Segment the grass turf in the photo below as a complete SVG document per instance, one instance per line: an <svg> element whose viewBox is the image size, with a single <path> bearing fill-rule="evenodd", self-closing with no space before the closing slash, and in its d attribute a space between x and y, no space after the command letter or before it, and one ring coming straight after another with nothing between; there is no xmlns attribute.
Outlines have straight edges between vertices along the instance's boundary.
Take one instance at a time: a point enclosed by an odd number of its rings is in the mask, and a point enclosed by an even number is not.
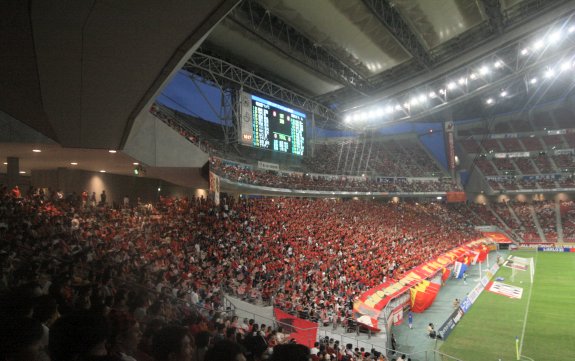
<svg viewBox="0 0 575 361"><path fill-rule="evenodd" d="M515 336L522 337L524 324L525 328L522 345L522 355L537 361L550 360L575 360L575 335L572 331L575 324L575 312L572 307L575 303L575 253L541 253L518 251L511 254L523 257L536 257L534 284L529 284L527 272L516 273L515 282L511 282L512 270L502 266L495 277L505 277L505 283L524 288L522 298L518 300L485 291L481 295L441 347L440 351L465 361L516 360L515 345Z"/></svg>

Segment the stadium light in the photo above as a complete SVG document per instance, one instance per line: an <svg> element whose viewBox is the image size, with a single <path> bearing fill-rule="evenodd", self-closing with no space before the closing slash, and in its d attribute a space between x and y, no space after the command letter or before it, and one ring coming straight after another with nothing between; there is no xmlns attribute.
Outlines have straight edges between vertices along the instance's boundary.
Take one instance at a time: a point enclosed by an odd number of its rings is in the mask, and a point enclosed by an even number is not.
<svg viewBox="0 0 575 361"><path fill-rule="evenodd" d="M504 97L508 95L508 92L506 90L502 90L500 94L501 97Z"/></svg>
<svg viewBox="0 0 575 361"><path fill-rule="evenodd" d="M428 94L429 98L433 98L432 99L436 97L436 93L433 91L432 91Z"/></svg>
<svg viewBox="0 0 575 361"><path fill-rule="evenodd" d="M456 86L455 82L451 81L453 82L449 82L447 85L447 89L449 90L453 90Z"/></svg>
<svg viewBox="0 0 575 361"><path fill-rule="evenodd" d="M538 80L537 78L533 78L530 80L530 84L536 84Z"/></svg>
<svg viewBox="0 0 575 361"><path fill-rule="evenodd" d="M494 63L494 67L498 69L503 67L504 65L504 63L502 61L498 60Z"/></svg>
<svg viewBox="0 0 575 361"><path fill-rule="evenodd" d="M575 32L575 26L571 26L570 28L569 26L568 33L572 33Z"/></svg>
<svg viewBox="0 0 575 361"><path fill-rule="evenodd" d="M551 68L550 68L546 70L544 74L545 78L550 78L554 76L555 74L554 70Z"/></svg>
<svg viewBox="0 0 575 361"><path fill-rule="evenodd" d="M427 100L427 96L424 94L420 94L418 98L419 102L423 103L424 102Z"/></svg>
<svg viewBox="0 0 575 361"><path fill-rule="evenodd" d="M464 85L466 82L466 78L463 77L458 80L459 85Z"/></svg>
<svg viewBox="0 0 575 361"><path fill-rule="evenodd" d="M352 120L351 115L350 117L349 115L345 117L344 120L347 124L348 123Z"/></svg>
<svg viewBox="0 0 575 361"><path fill-rule="evenodd" d="M482 66L479 71L481 75L487 75L490 71L488 67L486 66Z"/></svg>
<svg viewBox="0 0 575 361"><path fill-rule="evenodd" d="M556 31L551 34L550 33L549 39L550 43L554 44L560 41L561 39L561 33L560 31Z"/></svg>
<svg viewBox="0 0 575 361"><path fill-rule="evenodd" d="M567 61L562 63L560 68L562 72L563 71L566 71L570 69L571 67L571 63Z"/></svg>
<svg viewBox="0 0 575 361"><path fill-rule="evenodd" d="M490 105L494 103L494 99L493 98L489 98L486 100L486 104Z"/></svg>
<svg viewBox="0 0 575 361"><path fill-rule="evenodd" d="M538 40L534 43L533 47L536 51L537 50L541 49L544 45L544 44L542 40Z"/></svg>
<svg viewBox="0 0 575 361"><path fill-rule="evenodd" d="M477 79L477 74L475 73L471 73L470 75L470 79L473 80Z"/></svg>
<svg viewBox="0 0 575 361"><path fill-rule="evenodd" d="M402 106L399 104L398 103L395 107L396 112L397 111L401 111L402 110Z"/></svg>
<svg viewBox="0 0 575 361"><path fill-rule="evenodd" d="M410 101L410 105L414 106L419 104L419 102L417 98L412 98Z"/></svg>
<svg viewBox="0 0 575 361"><path fill-rule="evenodd" d="M522 53L520 54L524 56L527 55L529 53L529 49L527 48L523 48L520 53Z"/></svg>

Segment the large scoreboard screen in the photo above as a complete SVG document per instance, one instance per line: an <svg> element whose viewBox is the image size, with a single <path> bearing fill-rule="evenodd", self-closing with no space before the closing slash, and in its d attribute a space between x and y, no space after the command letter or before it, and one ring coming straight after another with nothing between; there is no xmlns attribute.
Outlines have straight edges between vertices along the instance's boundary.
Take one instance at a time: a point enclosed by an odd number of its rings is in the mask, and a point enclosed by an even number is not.
<svg viewBox="0 0 575 361"><path fill-rule="evenodd" d="M251 146L275 151L303 156L305 147L305 125L306 115L301 112L259 97L254 95L250 95L251 105L250 112L246 109L242 110L243 123L244 125L240 135L242 143ZM251 122L251 134L248 126ZM242 105L247 108L247 104ZM251 115L251 119L247 118Z"/></svg>

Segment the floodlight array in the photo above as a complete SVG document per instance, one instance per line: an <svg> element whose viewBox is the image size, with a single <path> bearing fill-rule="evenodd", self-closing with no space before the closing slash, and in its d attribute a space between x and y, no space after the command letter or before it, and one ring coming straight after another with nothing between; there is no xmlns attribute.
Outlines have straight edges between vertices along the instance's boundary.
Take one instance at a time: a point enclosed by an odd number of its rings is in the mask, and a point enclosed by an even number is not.
<svg viewBox="0 0 575 361"><path fill-rule="evenodd" d="M517 94L503 80L512 80L522 75L525 76L525 84L531 90L550 82L562 74L575 69L575 54L566 56L558 63L556 53L564 52L575 46L575 26L568 23L551 26L544 36L515 43L483 58L474 63L424 85L408 90L381 102L379 105L348 113L344 117L344 122L348 125L359 124L364 125L395 121L406 120L422 114L428 114L437 108L451 105L465 98L482 94L485 106L493 106L512 98ZM487 93L495 87L495 92ZM502 82L505 87L501 87Z"/></svg>

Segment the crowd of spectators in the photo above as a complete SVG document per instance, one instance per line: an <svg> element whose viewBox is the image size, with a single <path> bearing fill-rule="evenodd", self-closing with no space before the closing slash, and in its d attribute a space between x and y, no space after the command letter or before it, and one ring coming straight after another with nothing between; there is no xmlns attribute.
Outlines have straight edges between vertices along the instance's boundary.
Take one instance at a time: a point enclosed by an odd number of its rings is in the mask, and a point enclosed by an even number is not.
<svg viewBox="0 0 575 361"><path fill-rule="evenodd" d="M492 162L488 159L482 158L484 159L480 159L476 160L475 164L480 170L483 174L485 176L491 176L498 175L498 174L497 170Z"/></svg>
<svg viewBox="0 0 575 361"><path fill-rule="evenodd" d="M562 177L558 182L559 186L562 188L575 188L575 177L573 176L565 176L567 177Z"/></svg>
<svg viewBox="0 0 575 361"><path fill-rule="evenodd" d="M566 141L569 148L575 148L575 132L571 132L564 135L565 141ZM571 124L570 126L572 127L572 123ZM572 122L572 120L570 121Z"/></svg>
<svg viewBox="0 0 575 361"><path fill-rule="evenodd" d="M509 231L525 241L541 241L539 230L544 234L546 240L550 242L556 242L558 237L557 224L557 217L555 201L550 200L548 201L541 201L523 202L509 201L506 203L495 203L490 206L493 211L506 223L502 224L493 217L490 217L490 213L487 208L475 205L470 206L474 211L482 215L483 219L489 219L489 224L497 225L501 228ZM561 215L562 217L562 224L565 234L565 228L569 229L571 222L568 217L563 217L564 214L568 214L570 207L563 207ZM514 211L512 215L510 208ZM513 215L517 216L517 221Z"/></svg>
<svg viewBox="0 0 575 361"><path fill-rule="evenodd" d="M548 242L557 242L557 222L555 202L553 199L548 201L541 201L533 202L532 205L534 208L534 213L538 219L539 224L545 237Z"/></svg>
<svg viewBox="0 0 575 361"><path fill-rule="evenodd" d="M573 154L566 154L562 155L558 155L552 156L551 157L556 165L560 170L571 169L569 170L574 170L575 168L575 158Z"/></svg>
<svg viewBox="0 0 575 361"><path fill-rule="evenodd" d="M533 136L531 137L525 137L520 139L520 140L523 144L526 151L539 151L545 149L543 144L539 137Z"/></svg>
<svg viewBox="0 0 575 361"><path fill-rule="evenodd" d="M237 202L229 198L219 207L204 198L182 199L163 199L156 206L116 209L95 205L44 196L31 189L24 195L9 192L5 187L0 190L0 253L2 302L1 351L10 355L10 360L33 360L37 357L19 356L22 352L37 352L39 359L66 360L80 359L141 360L167 360L170 353L183 354L181 360L188 360L211 344L217 352L220 339L230 339L234 347L243 346L252 356L286 340L277 336L279 330L233 318L224 307L222 290L253 302L266 302L314 320L336 323L347 319L350 304L357 295L387 278L399 278L408 270L466 241L477 238L472 222L455 209L439 203L390 203L296 199L262 199ZM28 324L26 337L13 330Z"/></svg>
<svg viewBox="0 0 575 361"><path fill-rule="evenodd" d="M492 160L492 161L494 165L498 170L501 174L506 174L509 172L513 172L517 171L511 159L507 158L496 158Z"/></svg>
<svg viewBox="0 0 575 361"><path fill-rule="evenodd" d="M184 126L182 119L175 115L175 111L157 104L154 104L150 109L150 113L163 122L178 132L182 136L192 143L199 147L205 152L208 153L218 148L219 142L215 141L208 141L207 137L202 136L201 132L197 130L192 130L192 128Z"/></svg>
<svg viewBox="0 0 575 361"><path fill-rule="evenodd" d="M564 242L575 242L575 201L560 201L560 216L562 224L563 236Z"/></svg>
<svg viewBox="0 0 575 361"><path fill-rule="evenodd" d="M521 173L530 175L534 174L538 174L538 173L531 159L530 158L526 158L520 157L521 158L517 158L513 159L513 160L517 167L521 172Z"/></svg>
<svg viewBox="0 0 575 361"><path fill-rule="evenodd" d="M502 147L506 152L519 152L524 151L524 149L519 139L515 138L504 138L500 140Z"/></svg>
<svg viewBox="0 0 575 361"><path fill-rule="evenodd" d="M520 223L518 227L513 230L522 237L521 238L525 241L540 241L541 239L538 232L537 226L535 223L534 215L532 205L526 202L516 202L510 201L509 203L511 206Z"/></svg>
<svg viewBox="0 0 575 361"><path fill-rule="evenodd" d="M514 230L520 229L520 223L512 215L508 204L503 202L498 202L490 205L491 208L497 215L501 219L506 223L509 229Z"/></svg>
<svg viewBox="0 0 575 361"><path fill-rule="evenodd" d="M304 157L304 163L311 172L325 174L358 174L370 172L384 176L407 177L420 177L444 173L431 157L424 150L418 140L412 139L393 140L369 139L356 138L338 143L319 143L315 145L315 157Z"/></svg>
<svg viewBox="0 0 575 361"><path fill-rule="evenodd" d="M516 176L514 177L504 178L496 180L492 179L487 180L489 186L495 191L503 191L529 189L542 189L540 190L563 188L575 188L575 182L573 176L563 176L557 179L551 178L538 179L532 178L524 178L520 176Z"/></svg>
<svg viewBox="0 0 575 361"><path fill-rule="evenodd" d="M456 184L452 184L450 179L426 179L418 180L402 178L363 176L359 177L345 176L313 175L296 172L287 173L268 170L262 170L248 166L224 161L213 157L210 162L211 170L225 178L235 182L268 187L287 189L329 191L368 192L444 192L462 189Z"/></svg>
<svg viewBox="0 0 575 361"><path fill-rule="evenodd" d="M482 139L480 143L483 148L488 153L496 152L500 152L503 150L500 145L497 139L489 139L485 138L487 139Z"/></svg>
<svg viewBox="0 0 575 361"><path fill-rule="evenodd" d="M532 158L534 161L540 173L544 174L555 173L556 171L551 162L548 156L544 155L540 155Z"/></svg>
<svg viewBox="0 0 575 361"><path fill-rule="evenodd" d="M190 223L212 217L213 206L203 199L184 201L165 200L152 212L144 206L135 209L113 210L106 207L61 199L30 190L23 196L16 188L9 193L5 187L0 187L0 266L2 272L0 282L0 358L4 361L97 361L236 360L236 356L245 354L248 360L259 360L276 345L288 343L288 339L278 340L281 329L275 330L246 320L242 323L223 309L219 285L215 280L216 266L212 254L199 250L197 242L183 242L191 237L203 239L207 234L188 232L182 220L191 210ZM282 360L281 355L291 351L285 348L269 360ZM200 222L198 228L207 229L209 222Z"/></svg>

